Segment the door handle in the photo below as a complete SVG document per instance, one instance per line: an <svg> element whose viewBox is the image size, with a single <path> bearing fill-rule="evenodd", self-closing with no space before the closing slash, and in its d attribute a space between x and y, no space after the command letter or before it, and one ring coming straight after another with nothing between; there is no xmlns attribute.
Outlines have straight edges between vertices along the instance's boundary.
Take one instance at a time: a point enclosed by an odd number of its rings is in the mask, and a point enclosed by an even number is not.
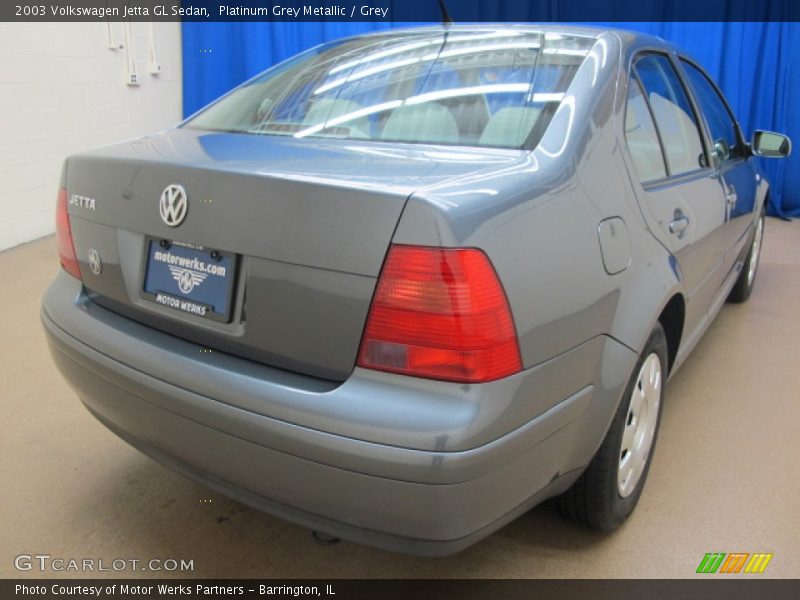
<svg viewBox="0 0 800 600"><path fill-rule="evenodd" d="M669 224L669 231L673 234L677 234L680 239L682 237L684 232L689 225L689 219L680 209L676 209L673 220Z"/></svg>

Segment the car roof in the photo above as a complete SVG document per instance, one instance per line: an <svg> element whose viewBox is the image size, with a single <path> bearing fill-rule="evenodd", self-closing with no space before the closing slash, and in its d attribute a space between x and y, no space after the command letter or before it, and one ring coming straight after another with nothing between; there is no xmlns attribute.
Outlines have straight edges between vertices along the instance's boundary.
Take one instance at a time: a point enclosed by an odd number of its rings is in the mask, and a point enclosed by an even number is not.
<svg viewBox="0 0 800 600"><path fill-rule="evenodd" d="M615 35L624 48L644 46L674 49L672 45L658 36L612 27L578 25L555 23L469 23L447 25L441 24L390 29L352 36L348 39L365 38L397 38L427 32L434 33L455 32L465 33L474 32L500 31L510 29L521 31L552 33L593 38L599 38L604 35Z"/></svg>

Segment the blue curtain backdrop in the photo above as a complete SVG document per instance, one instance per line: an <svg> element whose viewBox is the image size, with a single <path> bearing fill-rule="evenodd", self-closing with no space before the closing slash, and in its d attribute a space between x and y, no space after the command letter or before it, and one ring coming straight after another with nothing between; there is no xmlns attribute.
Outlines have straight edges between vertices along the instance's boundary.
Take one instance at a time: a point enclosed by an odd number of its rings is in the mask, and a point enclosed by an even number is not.
<svg viewBox="0 0 800 600"><path fill-rule="evenodd" d="M800 110L795 103L800 91L800 22L615 22L606 25L654 34L671 41L697 59L719 84L735 111L746 137L756 128L785 132L800 144ZM182 26L183 44L183 108L187 116L240 83L272 65L314 45L340 37L402 25L388 22L302 22L206 23L184 22ZM761 160L771 183L770 213L782 216L800 216L800 146L788 160ZM480 15L483 19L504 17L497 8L498 15Z"/></svg>

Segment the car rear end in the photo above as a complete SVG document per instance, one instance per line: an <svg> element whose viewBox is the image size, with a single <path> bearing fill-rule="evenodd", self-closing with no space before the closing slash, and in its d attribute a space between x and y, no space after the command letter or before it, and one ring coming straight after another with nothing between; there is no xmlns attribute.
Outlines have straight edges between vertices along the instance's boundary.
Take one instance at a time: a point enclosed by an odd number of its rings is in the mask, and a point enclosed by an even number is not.
<svg viewBox="0 0 800 600"><path fill-rule="evenodd" d="M325 72L326 80L294 82L296 89L336 93L336 97L310 101L324 117L290 114L298 99L258 94L259 82L202 113L183 128L69 158L64 170L57 205L57 244L63 269L44 296L42 316L53 358L86 407L113 432L157 460L203 484L260 509L330 535L415 554L453 553L570 485L579 473L576 468L576 438L584 425L577 421L588 409L604 348L601 338L538 365L525 364L506 288L489 255L479 247L403 243L396 236L409 196L487 173L526 168L528 148L541 136L592 40L552 38L551 67L567 65L537 94L532 83L546 42L543 33L509 36L482 30L448 41L447 34L373 40L388 70L414 67L416 81L431 81L431 72L441 78L435 89L406 89L403 103L384 97L377 110L364 99L375 90L409 86L410 77L385 82L380 68L366 64L362 49L340 48L334 62L323 52L312 70L300 59L301 73ZM496 64L481 66L480 80L459 82L481 105L456 96L443 82L451 75L427 65L442 63L461 77L478 77L459 62L477 49L498 54ZM410 124L441 122L440 111L448 111L459 128L408 133ZM242 129L221 130L213 124L240 119L242 111L259 119ZM518 106L501 104L518 93ZM351 86L346 101L336 87ZM284 71L266 78L266 90ZM564 374L585 382L579 389Z"/></svg>

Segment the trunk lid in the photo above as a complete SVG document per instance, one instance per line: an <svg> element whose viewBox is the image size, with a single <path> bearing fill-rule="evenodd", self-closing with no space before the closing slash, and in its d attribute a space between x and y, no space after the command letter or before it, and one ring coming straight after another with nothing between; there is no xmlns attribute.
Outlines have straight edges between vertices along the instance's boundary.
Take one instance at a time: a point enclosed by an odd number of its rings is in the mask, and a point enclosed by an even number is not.
<svg viewBox="0 0 800 600"><path fill-rule="evenodd" d="M351 373L376 280L407 198L416 190L514 159L516 152L450 149L445 153L425 146L379 144L325 139L314 140L178 129L71 157L67 165L67 189L73 237L86 289L95 301L120 313L208 348L322 378L342 381ZM228 287L229 301L224 316L210 319L166 305L159 291L163 286L166 297L183 298L181 278L192 255L208 261L212 249L226 272L222 280L214 274L194 275L189 302L216 287ZM167 186L181 186L186 196L185 218L173 228L163 221L158 204ZM177 263L152 266L159 248ZM100 274L91 270L90 254L101 260Z"/></svg>

